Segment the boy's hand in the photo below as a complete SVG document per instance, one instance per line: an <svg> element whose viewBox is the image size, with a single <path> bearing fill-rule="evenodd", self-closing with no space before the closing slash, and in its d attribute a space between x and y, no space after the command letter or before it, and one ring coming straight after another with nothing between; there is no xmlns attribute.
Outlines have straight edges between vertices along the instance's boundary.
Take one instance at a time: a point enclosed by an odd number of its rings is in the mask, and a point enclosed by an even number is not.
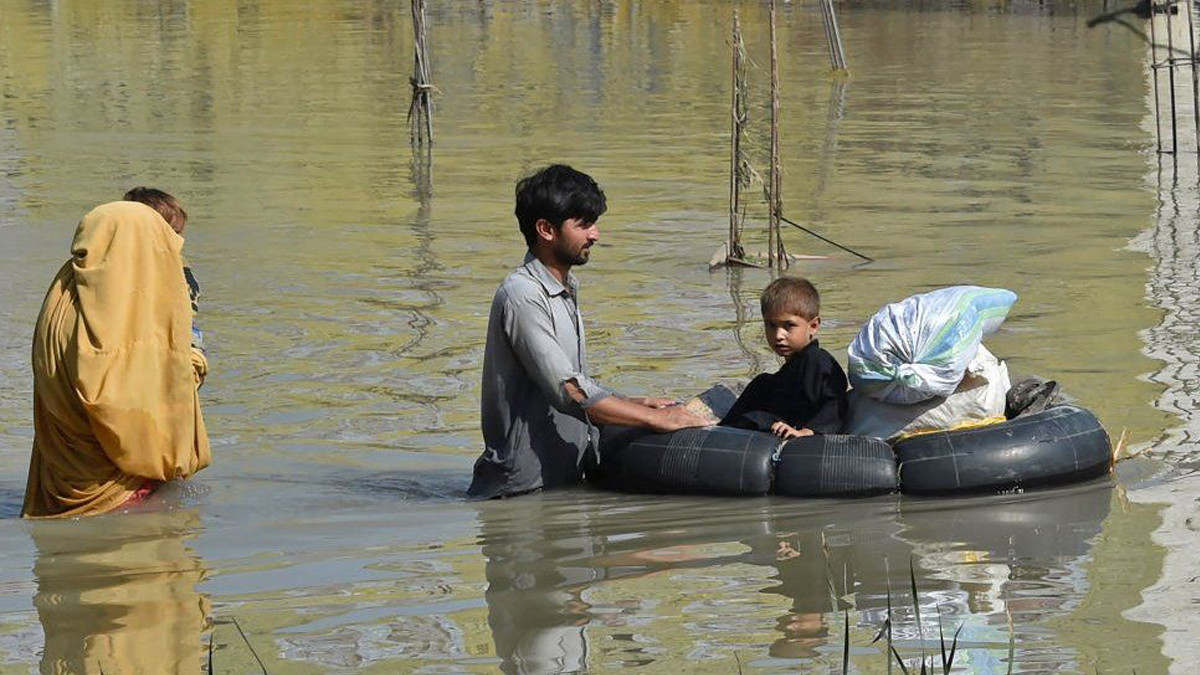
<svg viewBox="0 0 1200 675"><path fill-rule="evenodd" d="M771 427L771 432L780 438L787 439L813 435L813 430L806 428L797 429L781 421L777 421Z"/></svg>

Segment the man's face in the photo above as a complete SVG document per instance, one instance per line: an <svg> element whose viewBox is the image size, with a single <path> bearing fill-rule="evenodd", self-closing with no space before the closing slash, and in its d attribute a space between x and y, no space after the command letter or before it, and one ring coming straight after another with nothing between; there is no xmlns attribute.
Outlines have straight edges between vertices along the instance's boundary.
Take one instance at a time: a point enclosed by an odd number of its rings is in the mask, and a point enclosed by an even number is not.
<svg viewBox="0 0 1200 675"><path fill-rule="evenodd" d="M598 224L594 222L587 222L579 218L569 218L563 222L561 228L557 228L552 244L552 251L559 262L568 265L584 265L589 261L590 249L598 240L599 236Z"/></svg>
<svg viewBox="0 0 1200 675"><path fill-rule="evenodd" d="M766 340L775 353L786 359L802 350L809 345L815 336L820 326L820 318L807 319L800 315L786 312L773 312L764 316L764 328Z"/></svg>

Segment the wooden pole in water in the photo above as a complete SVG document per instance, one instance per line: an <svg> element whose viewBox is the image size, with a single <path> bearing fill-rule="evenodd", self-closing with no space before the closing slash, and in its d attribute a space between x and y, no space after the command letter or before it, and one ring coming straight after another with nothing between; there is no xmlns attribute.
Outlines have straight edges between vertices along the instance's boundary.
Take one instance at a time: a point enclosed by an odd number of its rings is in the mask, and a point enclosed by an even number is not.
<svg viewBox="0 0 1200 675"><path fill-rule="evenodd" d="M410 140L414 148L422 147L430 154L433 142L432 111L432 93L431 72L426 29L426 0L412 0L411 8L414 34L414 70L411 78L412 94L408 116L410 127Z"/></svg>
<svg viewBox="0 0 1200 675"><path fill-rule="evenodd" d="M744 181L743 175L742 138L746 119L744 45L742 41L738 11L734 9L733 14L732 42L731 150L730 165L729 230L726 253L727 260L741 260L746 257L739 238L742 230L741 205L741 191Z"/></svg>
<svg viewBox="0 0 1200 675"><path fill-rule="evenodd" d="M1158 154L1162 154L1162 129L1160 109L1159 79L1158 47L1155 26L1157 20L1155 16L1155 8L1153 0L1150 1L1150 27L1151 71L1154 101L1155 124L1156 134L1156 150Z"/></svg>
<svg viewBox="0 0 1200 675"><path fill-rule="evenodd" d="M1172 0L1168 0L1164 5L1166 20L1168 77L1172 137L1171 142L1173 155L1177 154L1177 119L1175 81L1175 60L1173 42L1173 29L1171 19L1172 12L1176 9Z"/></svg>
<svg viewBox="0 0 1200 675"><path fill-rule="evenodd" d="M1197 57L1195 39L1195 32L1193 15L1194 11L1194 0L1185 0L1184 5L1187 12L1188 21L1189 49L1189 62L1191 70L1193 89L1193 113L1196 148L1199 162L1200 162L1200 77L1197 72Z"/></svg>
<svg viewBox="0 0 1200 675"><path fill-rule="evenodd" d="M779 87L776 18L776 0L770 0L770 57L771 79L771 125L770 148L770 172L768 196L769 204L768 267L782 269L787 267L788 262L782 241L780 219L782 211L781 186L781 172L779 152Z"/></svg>

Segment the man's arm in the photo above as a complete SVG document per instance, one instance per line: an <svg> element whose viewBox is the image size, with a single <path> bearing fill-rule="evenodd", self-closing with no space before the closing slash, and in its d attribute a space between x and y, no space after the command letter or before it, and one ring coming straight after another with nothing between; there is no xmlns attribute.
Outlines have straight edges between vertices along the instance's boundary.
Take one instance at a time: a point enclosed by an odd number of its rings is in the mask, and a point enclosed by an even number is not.
<svg viewBox="0 0 1200 675"><path fill-rule="evenodd" d="M536 296L515 294L502 299L503 328L510 345L521 366L554 407L564 413L583 418L583 408L610 396L610 392L575 368L557 340L550 311ZM569 394L565 386L568 381L574 381L579 395Z"/></svg>
<svg viewBox="0 0 1200 675"><path fill-rule="evenodd" d="M661 407L653 407L634 399L626 399L612 394L585 407L585 412L591 423L608 425L612 424L633 427L646 428L659 432L669 432L684 428L711 426L710 421L680 405ZM584 392L574 380L569 380L564 383L568 395L582 404Z"/></svg>
<svg viewBox="0 0 1200 675"><path fill-rule="evenodd" d="M584 417L595 424L616 424L650 429L663 432L689 427L708 426L708 421L681 406L659 407L615 396L601 385L574 368L556 340L548 310L535 297L507 297L504 309L505 331L519 361L557 409L568 414Z"/></svg>

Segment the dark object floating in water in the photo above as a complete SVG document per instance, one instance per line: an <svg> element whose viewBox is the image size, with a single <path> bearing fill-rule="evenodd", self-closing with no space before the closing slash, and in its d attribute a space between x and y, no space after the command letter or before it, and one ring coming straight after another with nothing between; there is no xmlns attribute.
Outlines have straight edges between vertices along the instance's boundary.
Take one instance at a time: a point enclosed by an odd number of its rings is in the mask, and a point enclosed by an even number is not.
<svg viewBox="0 0 1200 675"><path fill-rule="evenodd" d="M884 440L865 436L843 435L814 436L791 439L783 445L776 467L774 490L776 494L799 497L822 496L863 496L896 491L897 485L897 467L892 449Z"/></svg>
<svg viewBox="0 0 1200 675"><path fill-rule="evenodd" d="M900 441L895 446L902 493L931 494L1000 491L1084 481L1107 473L1113 463L1109 436L1092 413L1078 406L1062 405L986 427L925 434Z"/></svg>
<svg viewBox="0 0 1200 675"><path fill-rule="evenodd" d="M1111 465L1111 445L1107 434L1092 413L1076 405L1060 405L990 426L926 434L902 440L893 447L877 438L841 435L803 437L785 442L768 433L721 427L687 429L661 435L620 427L604 428L598 461L589 466L589 479L603 487L632 492L725 495L860 496L898 491L916 494L942 494L1002 491L1079 482L1108 473Z"/></svg>

